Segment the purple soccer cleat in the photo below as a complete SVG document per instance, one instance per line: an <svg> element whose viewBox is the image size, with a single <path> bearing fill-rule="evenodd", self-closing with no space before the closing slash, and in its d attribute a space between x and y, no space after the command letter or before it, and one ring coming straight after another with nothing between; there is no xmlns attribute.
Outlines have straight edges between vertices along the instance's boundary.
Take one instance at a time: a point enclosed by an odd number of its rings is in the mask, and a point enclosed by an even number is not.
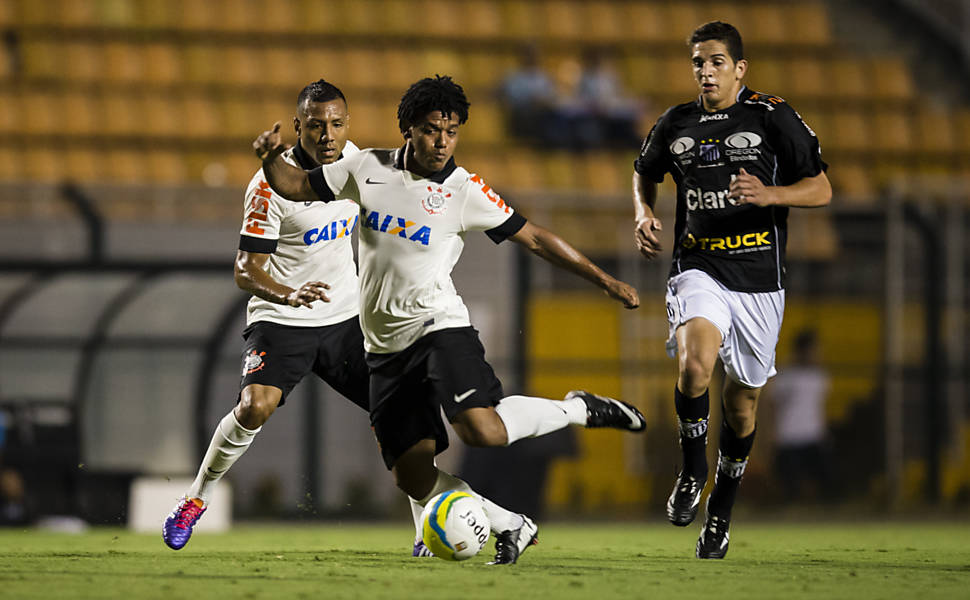
<svg viewBox="0 0 970 600"><path fill-rule="evenodd" d="M178 550L185 546L192 534L194 526L206 509L199 505L192 499L184 497L174 509L163 525L163 540L171 549Z"/></svg>
<svg viewBox="0 0 970 600"><path fill-rule="evenodd" d="M434 557L433 553L427 547L424 543L422 539L416 539L414 544L412 553L412 557Z"/></svg>

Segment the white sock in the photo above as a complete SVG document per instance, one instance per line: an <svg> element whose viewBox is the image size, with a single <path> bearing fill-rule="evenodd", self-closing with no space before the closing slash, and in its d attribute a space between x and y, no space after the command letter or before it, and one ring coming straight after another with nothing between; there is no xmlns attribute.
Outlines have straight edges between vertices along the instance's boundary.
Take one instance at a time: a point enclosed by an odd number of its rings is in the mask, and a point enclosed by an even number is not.
<svg viewBox="0 0 970 600"><path fill-rule="evenodd" d="M416 533L415 541L423 539L423 524L421 519L424 507L416 500L408 496Z"/></svg>
<svg viewBox="0 0 970 600"><path fill-rule="evenodd" d="M240 425L231 410L219 423L211 440L196 477L187 494L188 498L198 498L207 503L209 494L214 486L237 460L246 452L254 437L262 429L249 430Z"/></svg>
<svg viewBox="0 0 970 600"><path fill-rule="evenodd" d="M456 489L471 494L483 503L486 514L489 518L492 533L497 533L520 528L524 523L522 515L514 513L498 505L477 493L464 481L438 468L438 474L436 482L432 489L426 497L416 502L423 507L432 498L438 494L448 490Z"/></svg>
<svg viewBox="0 0 970 600"><path fill-rule="evenodd" d="M570 424L585 425L587 417L586 406L581 397L562 401L516 395L503 398L495 408L506 427L509 445L524 438L541 436L563 428Z"/></svg>

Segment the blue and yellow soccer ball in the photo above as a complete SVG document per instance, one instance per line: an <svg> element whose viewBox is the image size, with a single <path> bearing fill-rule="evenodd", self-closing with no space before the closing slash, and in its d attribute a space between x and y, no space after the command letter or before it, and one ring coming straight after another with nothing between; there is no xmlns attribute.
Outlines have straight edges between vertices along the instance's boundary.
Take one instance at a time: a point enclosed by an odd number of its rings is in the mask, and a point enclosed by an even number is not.
<svg viewBox="0 0 970 600"><path fill-rule="evenodd" d="M490 535L490 522L480 501L470 494L456 490L449 490L435 496L426 505L422 514L423 534L423 542L436 557L451 561L462 561L474 557L486 546Z"/></svg>

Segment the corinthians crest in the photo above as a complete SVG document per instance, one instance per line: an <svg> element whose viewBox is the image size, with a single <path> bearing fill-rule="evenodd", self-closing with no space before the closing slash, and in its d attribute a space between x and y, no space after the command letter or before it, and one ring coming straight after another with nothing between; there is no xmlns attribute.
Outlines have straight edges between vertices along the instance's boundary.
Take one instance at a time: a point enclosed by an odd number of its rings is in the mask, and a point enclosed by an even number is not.
<svg viewBox="0 0 970 600"><path fill-rule="evenodd" d="M429 193L422 201L422 206L426 212L432 215L442 214L446 208L446 201L452 194L444 191L442 187L433 188L432 186L426 186Z"/></svg>

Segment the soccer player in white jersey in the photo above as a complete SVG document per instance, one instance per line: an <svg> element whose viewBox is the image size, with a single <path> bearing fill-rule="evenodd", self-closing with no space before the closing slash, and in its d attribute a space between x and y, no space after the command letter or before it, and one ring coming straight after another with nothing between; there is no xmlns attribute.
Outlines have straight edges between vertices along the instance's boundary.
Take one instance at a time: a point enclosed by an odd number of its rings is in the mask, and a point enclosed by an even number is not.
<svg viewBox="0 0 970 600"><path fill-rule="evenodd" d="M253 295L248 303L241 386L237 405L219 422L192 486L163 525L163 540L176 551L188 543L194 524L206 509L205 503L214 486L247 449L273 411L285 402L287 394L311 372L365 411L369 409L367 370L359 321L358 280L350 238L358 219L357 205L350 201L298 204L282 199L271 190L260 169L250 181L245 195L244 220L234 269L237 286ZM335 86L321 79L306 86L299 94L294 127L300 142L282 157L289 164L308 170L360 151L348 138L350 118L344 94ZM412 500L416 531L415 556L430 555L420 540L420 507Z"/></svg>
<svg viewBox="0 0 970 600"><path fill-rule="evenodd" d="M361 320L370 371L371 421L387 467L393 471L399 487L422 504L444 490L457 489L474 493L465 482L436 468L433 457L447 448L448 438L440 413L442 408L460 438L471 446L498 446L555 431L570 424L644 431L645 422L640 412L626 403L580 391L570 392L563 401L514 395L507 397L484 355L484 349L449 275L462 251L464 235L481 230L497 243L509 237L538 255L589 280L629 309L639 305L637 290L607 274L558 236L527 221L481 179L456 165L453 157L461 124L467 120L469 104L461 87L448 77L425 78L410 87L399 104L398 118L405 144L399 149L369 149L336 163L306 172L280 160L279 124L253 142L271 187L293 201L351 199L361 206L360 246ZM537 527L527 516L511 513L482 497L496 536L495 564L512 564L537 538Z"/></svg>

